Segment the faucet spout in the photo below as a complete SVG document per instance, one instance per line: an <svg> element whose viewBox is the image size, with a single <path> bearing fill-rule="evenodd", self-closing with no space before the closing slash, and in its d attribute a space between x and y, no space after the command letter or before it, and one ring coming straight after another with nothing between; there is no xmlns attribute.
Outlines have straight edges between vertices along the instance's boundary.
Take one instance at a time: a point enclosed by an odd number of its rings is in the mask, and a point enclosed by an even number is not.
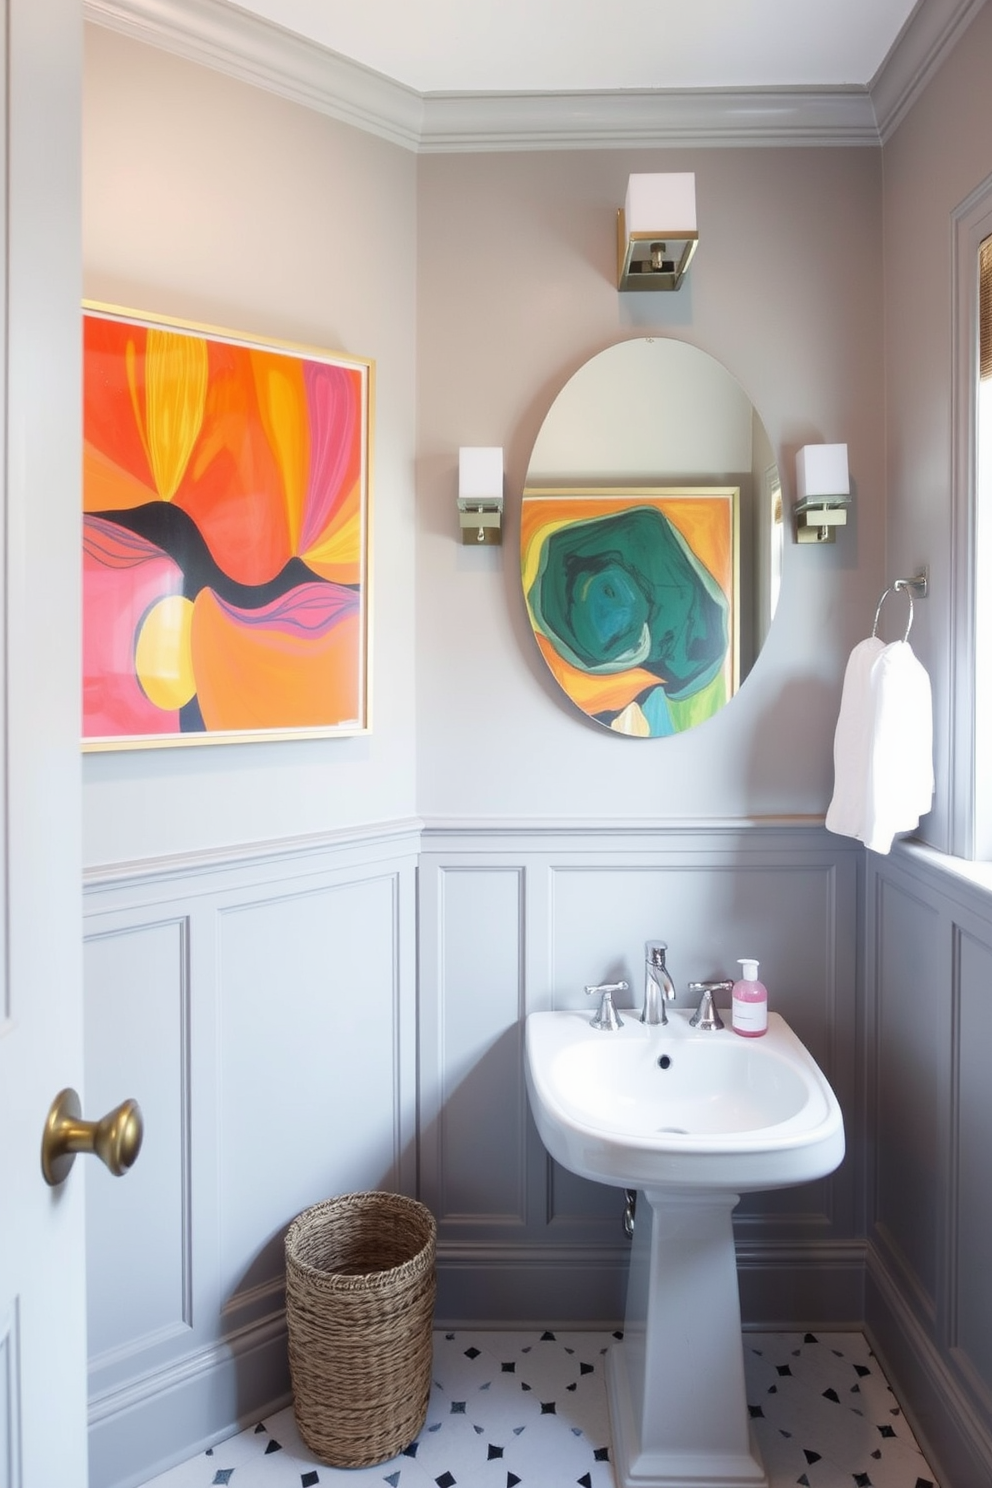
<svg viewBox="0 0 992 1488"><path fill-rule="evenodd" d="M676 994L675 987L666 965L667 943L658 939L645 942L645 996L640 1022L650 1025L666 1025L668 1021L665 1006L665 1001L674 1001Z"/></svg>

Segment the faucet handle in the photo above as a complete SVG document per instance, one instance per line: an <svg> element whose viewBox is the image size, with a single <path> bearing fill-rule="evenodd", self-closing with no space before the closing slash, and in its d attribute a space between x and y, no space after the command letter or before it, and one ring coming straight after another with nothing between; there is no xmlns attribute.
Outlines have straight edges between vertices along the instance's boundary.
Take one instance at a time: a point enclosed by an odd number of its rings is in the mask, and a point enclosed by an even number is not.
<svg viewBox="0 0 992 1488"><path fill-rule="evenodd" d="M659 939L645 941L645 961L650 966L665 968L665 960L668 947L668 943Z"/></svg>
<svg viewBox="0 0 992 1488"><path fill-rule="evenodd" d="M586 995L600 995L601 999L600 1007L590 1021L590 1026L598 1030L615 1031L622 1027L623 1023L613 1003L613 997L615 993L628 991L629 985L626 981L622 980L615 983L607 983L596 985L586 985L585 990Z"/></svg>
<svg viewBox="0 0 992 1488"><path fill-rule="evenodd" d="M701 994L696 1013L690 1021L690 1026L709 1031L723 1029L725 1025L714 1004L714 994L718 992L731 992L734 984L732 980L722 979L710 981L689 982L688 991Z"/></svg>

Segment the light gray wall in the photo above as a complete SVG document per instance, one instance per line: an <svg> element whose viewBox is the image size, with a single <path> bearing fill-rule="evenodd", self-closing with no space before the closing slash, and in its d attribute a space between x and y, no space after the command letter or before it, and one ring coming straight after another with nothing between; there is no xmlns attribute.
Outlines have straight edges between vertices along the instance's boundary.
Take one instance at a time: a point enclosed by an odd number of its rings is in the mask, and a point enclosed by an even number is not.
<svg viewBox="0 0 992 1488"><path fill-rule="evenodd" d="M899 1397L907 1407L929 1461L945 1488L984 1488L992 1482L992 1296L987 1262L992 1246L988 1137L992 1124L989 1065L992 1054L992 898L987 889L949 872L941 854L918 847L898 850L890 859L870 858L867 903L869 990L867 1022L869 1151L866 1323Z"/></svg>
<svg viewBox="0 0 992 1488"><path fill-rule="evenodd" d="M416 1006L415 645L416 160L410 153L271 95L101 29L88 27L84 94L84 267L88 298L370 357L376 362L373 539L372 733L359 739L106 753L84 756L84 860L87 865L86 1078L90 1099L111 1105L132 1090L145 1108L147 1137L132 1186L94 1182L88 1195L91 1473L93 1485L135 1484L287 1397L282 1238L287 1222L311 1201L351 1189L416 1187ZM131 1267L106 1262L121 1246L141 1260Z"/></svg>
<svg viewBox="0 0 992 1488"><path fill-rule="evenodd" d="M141 1078L158 1113L143 1161L154 1196L127 1220L156 1264L143 1284L94 1271L94 1482L126 1482L217 1433L286 1389L278 1246L282 1225L310 1198L348 1186L421 1182L442 1217L442 1278L450 1317L520 1316L556 1277L555 1312L566 1316L593 1283L600 1318L615 1306L624 1263L608 1198L550 1168L536 1147L519 1088L518 1027L526 1009L563 998L610 960L669 927L680 979L726 968L746 929L778 996L844 1093L852 1154L834 1185L749 1206L741 1218L744 1302L755 1320L850 1322L860 1299L858 849L812 828L696 830L687 819L822 814L831 789L831 743L845 656L868 629L885 571L881 154L872 149L620 151L417 157L262 92L96 28L88 36L84 173L86 292L90 297L372 356L377 361L373 733L365 739L86 756L84 766L88 952L88 1081L115 1090L127 1074L127 1052L106 1030L120 1016L160 1031ZM580 718L546 675L524 615L517 550L519 495L536 431L563 382L588 356L620 339L651 333L682 337L717 357L740 380L766 426L791 499L796 448L811 440L847 441L857 496L853 522L834 548L789 548L780 613L753 677L730 707L694 734L661 743L615 739ZM631 169L695 169L702 244L682 295L618 297L614 284L614 216ZM458 446L504 445L509 509L505 547L478 551L459 545L454 508ZM346 1141L287 1148L295 1108L318 1130L352 1071L363 1087ZM391 1031L392 1083L378 1043L338 1036L328 1064L329 1010L356 1001ZM253 1132L273 1145L246 1163L231 1095L258 1090ZM373 829L417 813L430 818L422 905L415 898L416 828ZM508 835L512 818L557 820L557 830ZM470 1189L496 1147L492 1200ZM639 835L644 817L675 822L648 841ZM625 824L614 838L583 825L613 817ZM774 1237L786 1229L798 1239L783 1264ZM115 1285L142 1306L112 1311ZM109 1223L94 1197L92 1225ZM512 1143L493 1143L509 1119Z"/></svg>
<svg viewBox="0 0 992 1488"><path fill-rule="evenodd" d="M918 607L912 645L930 672L934 690L935 746L938 787L934 810L920 832L926 841L945 851L954 851L951 818L952 616L965 597L951 587L953 438L951 390L954 359L954 322L951 287L954 252L953 213L992 173L992 137L989 130L988 83L992 44L992 7L986 6L885 147L883 172L887 469L887 578L910 573L923 561L931 564L931 597Z"/></svg>
<svg viewBox="0 0 992 1488"><path fill-rule="evenodd" d="M418 806L425 817L716 817L824 812L832 784L832 739L844 662L852 645L870 630L882 570L883 484L879 154L871 149L739 149L427 156L421 160L419 205ZM551 679L528 627L519 582L519 498L533 444L548 408L570 374L593 354L622 338L653 333L682 337L723 361L749 394L770 435L791 500L796 449L808 441L848 441L856 496L854 523L831 549L789 546L780 612L757 667L733 703L699 729L665 741L620 740L578 715ZM631 170L695 170L701 246L680 294L618 295L615 285L615 214ZM463 443L505 446L508 512L503 548L478 551L458 546L454 515L457 450Z"/></svg>
<svg viewBox="0 0 992 1488"><path fill-rule="evenodd" d="M85 293L99 299L370 355L377 360L373 733L366 739L87 756L83 847L89 864L266 839L399 816L736 816L823 812L831 785L831 744L843 658L868 625L882 570L880 230L878 152L862 149L543 153L420 158L224 77L96 28L89 28L85 124ZM647 330L684 337L718 357L741 382L764 420L791 493L795 450L809 439L847 439L859 499L854 525L832 550L789 548L779 621L747 686L730 707L692 735L663 742L619 741L577 715L547 675L525 620L517 564L517 502L532 443L547 407L572 370L602 346ZM702 244L682 295L618 297L613 281L614 217L630 168L695 168ZM453 514L457 447L498 443L506 448L509 516L504 548L479 552L459 547ZM851 243L858 244L858 274L847 271Z"/></svg>
<svg viewBox="0 0 992 1488"><path fill-rule="evenodd" d="M414 809L414 473L416 354L416 161L409 152L211 71L93 26L88 27L84 103L84 266L86 296L126 306L364 356L376 361L372 633L373 732L365 738L88 755L84 762L84 860L88 865L286 837L411 814Z"/></svg>
<svg viewBox="0 0 992 1488"><path fill-rule="evenodd" d="M989 1068L992 1057L992 901L987 864L964 875L943 857L953 841L951 671L955 612L962 613L967 596L952 586L952 556L959 513L952 500L956 437L952 396L956 327L954 296L955 214L992 176L988 78L992 64L992 8L985 6L883 150L887 474L886 577L908 574L925 561L931 565L931 596L917 607L911 643L929 670L934 690L937 797L920 835L941 851L898 847L888 859L869 857L867 906L868 1248L867 1323L944 1488L992 1484L992 1317L987 1262L992 1240L992 1216L988 1198Z"/></svg>
<svg viewBox="0 0 992 1488"><path fill-rule="evenodd" d="M852 846L781 832L719 839L691 831L640 838L641 818L823 812L843 656L864 628L879 580L882 525L880 225L877 151L849 150L417 157L243 84L91 27L85 87L84 253L88 297L376 358L373 733L366 739L87 755L83 765L87 886L87 1082L95 1093L139 1084L150 1112L137 1190L95 1187L91 1205L92 1443L95 1484L135 1482L286 1391L279 1246L283 1226L309 1199L356 1186L421 1184L442 1218L442 1280L448 1317L526 1317L552 1301L542 1279L556 1275L555 1314L617 1317L625 1258L610 1196L552 1171L535 1144L513 1054L523 1014L598 974L594 965L670 928L680 979L725 969L744 936L840 1088L856 1125L856 864ZM689 339L724 362L759 408L790 489L794 450L808 439L847 439L862 501L854 528L835 550L792 550L779 623L744 694L695 738L643 745L594 731L553 690L525 623L515 547L519 490L537 426L565 378L594 350L651 329ZM778 1317L778 1233L791 1225L790 1320L850 1320L859 1310L856 1143L850 1163L824 1191L748 1207L745 1295L754 1318ZM703 244L683 295L620 301L613 283L614 214L631 167L696 168ZM458 445L494 443L507 448L508 545L479 554L458 544L454 500ZM413 812L464 819L459 832L429 839L427 921L416 926ZM118 1225L149 1264L141 1274L108 1274L99 1238ZM502 840L508 817L559 817L559 832ZM155 1037L136 1065L113 1028L122 1021ZM788 974L796 935L819 945L803 979ZM338 1009L372 1017L381 1040L342 1030ZM582 831L582 818L627 817L615 840ZM466 1204L465 1181L486 1165L494 1193ZM838 268L850 241L861 243L863 273L853 279ZM589 894L617 901L590 939ZM480 934L493 950L479 984ZM496 818L493 832L474 832L470 817ZM341 1091L355 1118L339 1133ZM799 896L781 916L782 887Z"/></svg>

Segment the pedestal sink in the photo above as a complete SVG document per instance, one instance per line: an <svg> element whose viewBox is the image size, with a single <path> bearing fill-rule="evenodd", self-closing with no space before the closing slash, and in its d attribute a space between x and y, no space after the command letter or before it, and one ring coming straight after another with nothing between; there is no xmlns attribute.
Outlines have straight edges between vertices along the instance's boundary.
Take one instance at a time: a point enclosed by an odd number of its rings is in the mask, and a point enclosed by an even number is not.
<svg viewBox="0 0 992 1488"><path fill-rule="evenodd" d="M844 1158L843 1119L832 1089L808 1051L780 1016L770 1013L767 1035L746 1040L729 1030L693 1030L688 1010L674 1009L666 1026L642 1026L631 1013L617 1032L592 1029L588 1012L538 1012L526 1018L526 1084L538 1131L552 1157L580 1176L638 1192L623 1342L609 1352L607 1371L617 1488L769 1488L752 1435L746 1399L732 1214L742 1192L788 1186L825 1176Z"/></svg>

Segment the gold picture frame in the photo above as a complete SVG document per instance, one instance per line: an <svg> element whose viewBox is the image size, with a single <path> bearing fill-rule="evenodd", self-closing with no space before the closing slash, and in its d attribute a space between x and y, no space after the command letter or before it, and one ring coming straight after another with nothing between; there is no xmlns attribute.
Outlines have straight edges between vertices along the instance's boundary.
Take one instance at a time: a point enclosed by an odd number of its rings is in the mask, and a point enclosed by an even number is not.
<svg viewBox="0 0 992 1488"><path fill-rule="evenodd" d="M84 463L83 748L103 750L349 736L370 730L370 650L373 364L372 360L88 301L83 304Z"/></svg>

